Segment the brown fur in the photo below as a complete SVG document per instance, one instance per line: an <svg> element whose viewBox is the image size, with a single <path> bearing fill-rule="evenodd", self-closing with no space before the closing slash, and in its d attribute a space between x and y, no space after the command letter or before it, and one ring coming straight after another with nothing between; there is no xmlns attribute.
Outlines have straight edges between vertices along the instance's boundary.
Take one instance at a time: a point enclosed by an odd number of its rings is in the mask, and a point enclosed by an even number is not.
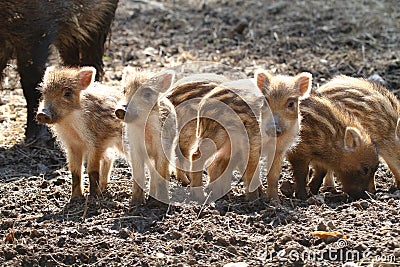
<svg viewBox="0 0 400 267"><path fill-rule="evenodd" d="M125 94L124 105L128 105L126 109L120 107L116 109L115 113L122 113L117 117L124 120L130 147L128 147L128 155L132 168L134 178L133 187L133 201L137 203L143 203L145 199L143 188L145 187L145 165L150 170L150 190L149 194L161 201L167 202L169 198L168 194L169 166L171 155L171 149L175 136L176 119L174 115L172 104L164 97L160 98L160 94L169 88L173 79L173 74L169 72L156 75L150 73L137 71L130 67L124 68L123 86ZM163 110L167 110L166 114L173 116L169 118L164 118L162 114ZM163 128L164 124L172 122L172 125L168 125ZM162 136L162 131L166 131L164 136ZM162 137L166 137L165 141Z"/></svg>
<svg viewBox="0 0 400 267"><path fill-rule="evenodd" d="M311 74L304 74L294 77L272 75L264 71L256 73L255 83L259 90L258 95L252 87L240 88L235 84L226 87L224 83L216 88L203 98L199 106L197 137L197 149L192 152L192 168L200 170L204 161L212 155L213 151L205 147L201 150L201 144L204 140L211 139L216 149L214 160L208 168L211 184L224 174L221 182L217 183L214 189L219 194L226 190L233 168L247 162L246 166L238 167L244 170L243 179L248 197L253 198L259 197L262 192L259 179L259 160L265 149L271 151L271 146L276 141L276 150L268 177L268 197L278 201L278 180L283 158L287 150L296 140L299 128L299 114L297 106L300 97L306 97L311 87ZM196 187L201 186L201 172L197 171L192 176L191 186ZM218 101L228 106L228 110L221 109L219 105L215 106L214 101ZM255 176L259 186L254 191L250 188ZM293 107L288 109L287 106L288 102L293 102ZM239 129L244 126L245 133L239 133ZM251 110L257 106L258 110ZM217 121L209 118L217 118Z"/></svg>
<svg viewBox="0 0 400 267"><path fill-rule="evenodd" d="M132 67L125 67L123 71L122 79L121 83L124 97L118 104L115 110L115 114L119 119L124 120L125 118L127 107L134 94L138 91L138 89L150 79L155 73L140 70Z"/></svg>
<svg viewBox="0 0 400 267"><path fill-rule="evenodd" d="M192 152L191 160L192 160L191 186L193 195L197 198L202 198L203 194L201 190L202 182L202 170L205 162L214 154L214 159L207 169L210 179L208 187L216 197L220 197L229 190L231 177L233 169L237 167L243 171L243 178L246 188L246 193L252 198L257 198L262 190L260 186L250 195L250 183L259 167L259 160L261 156L261 146L262 134L260 130L261 126L260 124L261 110L264 100L261 94L259 94L251 87L246 90L234 90L237 88L220 85L213 90L203 98L199 105L197 135L198 140L195 148ZM211 139L215 146L216 151L211 147L203 144L204 140ZM227 110L214 102L218 101L228 108ZM253 111L250 106L258 108ZM242 165L247 162L246 166ZM241 128L244 132L240 132Z"/></svg>
<svg viewBox="0 0 400 267"><path fill-rule="evenodd" d="M344 112L328 99L316 93L301 103L300 107L302 118L302 126L300 134L301 139L299 143L293 150L288 153L288 159L292 165L296 184L296 196L300 198L306 198L306 181L310 163L315 167L315 173L313 178L310 182L310 188L313 193L317 193L323 178L328 170L333 170L342 184L343 191L355 197L362 196L365 191L373 192L375 190L374 181L374 174L378 165L378 157L376 148L368 134L357 121L348 114Z"/></svg>
<svg viewBox="0 0 400 267"><path fill-rule="evenodd" d="M364 79L345 76L339 76L320 87L318 91L344 108L358 119L363 127L368 131L372 139L376 143L380 155L385 161L394 175L395 179L395 185L400 189L400 144L399 140L400 136L398 123L400 116L400 103L396 96L380 84L368 81Z"/></svg>
<svg viewBox="0 0 400 267"><path fill-rule="evenodd" d="M172 102L177 114L177 124L178 136L177 145L175 151L176 161L175 172L177 180L181 182L184 185L188 185L190 182L187 177L189 177L188 171L190 168L190 164L189 160L190 156L190 152L196 141L196 131L197 123L196 121L198 105L202 98L219 84L227 80L221 75L202 74L200 75L191 75L176 82L170 90L166 93L166 97Z"/></svg>
<svg viewBox="0 0 400 267"><path fill-rule="evenodd" d="M299 104L303 99L307 98L311 89L312 75L308 73L302 73L293 77L280 75L275 76L262 71L256 77L258 86L262 91L266 98L270 109L272 113L272 124L267 125L266 130L267 134L272 138L271 143L275 142L276 149L267 178L268 183L267 196L271 199L278 200L278 180L280 176L283 160L288 150L292 147L297 144L301 123L301 118L299 110ZM288 106L293 105L292 108Z"/></svg>
<svg viewBox="0 0 400 267"><path fill-rule="evenodd" d="M114 108L121 96L120 91L93 82L96 70L92 67L74 68L62 68L48 67L41 86L42 97L37 115L38 121L49 125L67 153L67 158L72 177L72 189L71 198L82 196L82 184L81 179L83 162L87 158L87 170L90 182L90 195L97 195L104 190L107 184L114 157L108 150L113 148L122 153L122 123L117 120L113 113Z"/></svg>

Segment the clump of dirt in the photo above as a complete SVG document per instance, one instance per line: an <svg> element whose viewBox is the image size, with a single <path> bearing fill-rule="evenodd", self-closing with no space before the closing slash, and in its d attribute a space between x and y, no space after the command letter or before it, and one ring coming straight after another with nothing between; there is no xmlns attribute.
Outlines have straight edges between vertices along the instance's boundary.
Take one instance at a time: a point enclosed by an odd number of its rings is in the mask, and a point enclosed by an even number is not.
<svg viewBox="0 0 400 267"><path fill-rule="evenodd" d="M115 163L109 187L103 195L96 199L87 197L77 202L69 203L71 179L63 152L56 148L28 147L22 145L25 121L25 103L13 61L6 69L0 93L0 266L63 266L67 265L102 266L132 265L149 266L337 266L348 261L347 266L394 266L400 264L400 191L393 188L393 176L383 163L376 174L377 192L368 199L353 201L343 194L326 192L302 201L281 194L281 205L275 205L263 200L248 202L243 195L243 186L240 182L228 195L212 204L201 206L192 205L168 206L151 199L144 205L134 205L130 203L132 179L127 163L122 159ZM256 68L261 67L277 73L295 74L304 71L312 72L315 87L337 74L367 77L373 74L379 74L394 92L399 91L400 59L400 7L391 1L333 1L330 6L323 0L307 1L241 1L237 0L195 1L167 0L157 2L120 0L108 49L104 57L106 68L105 83L119 87L123 66L130 65L146 69L160 70L193 61L207 61L225 64L252 77ZM283 193L290 195L292 183L290 167L286 162L281 175ZM341 236L323 238L312 235L314 231L339 231ZM52 59L52 64L58 60L56 54Z"/></svg>

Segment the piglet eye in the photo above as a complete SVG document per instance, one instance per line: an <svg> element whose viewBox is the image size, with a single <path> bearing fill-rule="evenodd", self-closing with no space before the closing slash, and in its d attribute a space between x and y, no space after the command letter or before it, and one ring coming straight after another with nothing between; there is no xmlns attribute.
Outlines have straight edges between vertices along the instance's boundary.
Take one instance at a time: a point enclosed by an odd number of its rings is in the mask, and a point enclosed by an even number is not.
<svg viewBox="0 0 400 267"><path fill-rule="evenodd" d="M371 169L371 167L367 165L364 165L362 169L362 175L368 175L370 173Z"/></svg>
<svg viewBox="0 0 400 267"><path fill-rule="evenodd" d="M287 108L290 109L294 109L296 105L295 101L293 100L289 101L287 104Z"/></svg>
<svg viewBox="0 0 400 267"><path fill-rule="evenodd" d="M67 89L64 94L64 97L69 98L72 96L72 90L68 89Z"/></svg>
<svg viewBox="0 0 400 267"><path fill-rule="evenodd" d="M153 91L152 93L151 89L146 89L148 90L144 90L142 94L143 98L146 100L151 100L151 99L153 95Z"/></svg>

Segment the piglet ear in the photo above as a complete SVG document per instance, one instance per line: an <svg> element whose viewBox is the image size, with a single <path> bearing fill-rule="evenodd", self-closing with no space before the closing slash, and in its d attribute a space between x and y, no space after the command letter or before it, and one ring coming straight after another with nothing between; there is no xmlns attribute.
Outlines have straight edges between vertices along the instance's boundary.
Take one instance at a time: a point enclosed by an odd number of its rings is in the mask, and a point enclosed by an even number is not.
<svg viewBox="0 0 400 267"><path fill-rule="evenodd" d="M303 72L295 76L295 85L300 95L300 99L304 99L308 97L310 93L312 85L312 74L307 72Z"/></svg>
<svg viewBox="0 0 400 267"><path fill-rule="evenodd" d="M271 75L266 71L262 69L258 69L255 73L255 77L256 85L263 95L267 95L266 94L270 86L271 80Z"/></svg>
<svg viewBox="0 0 400 267"><path fill-rule="evenodd" d="M346 150L352 151L361 146L363 139L360 132L357 128L351 127L347 127L345 133L344 141L344 145Z"/></svg>
<svg viewBox="0 0 400 267"><path fill-rule="evenodd" d="M166 91L170 88L174 81L175 77L175 72L172 70L166 70L155 76L156 86L157 87L153 89L155 89L159 92L162 93Z"/></svg>
<svg viewBox="0 0 400 267"><path fill-rule="evenodd" d="M84 90L90 86L94 81L94 80L96 73L96 69L93 67L84 67L80 69L78 73L78 89L83 90Z"/></svg>
<svg viewBox="0 0 400 267"><path fill-rule="evenodd" d="M122 84L126 84L128 80L129 77L137 75L138 71L139 73L138 69L131 66L125 66L122 72L122 78L121 82Z"/></svg>
<svg viewBox="0 0 400 267"><path fill-rule="evenodd" d="M42 81L39 85L37 89L40 91L44 91L44 89L48 83L50 83L54 80L55 76L56 66L50 66L46 68Z"/></svg>
<svg viewBox="0 0 400 267"><path fill-rule="evenodd" d="M397 140L400 140L400 118L398 118L396 127L395 132L395 136Z"/></svg>
<svg viewBox="0 0 400 267"><path fill-rule="evenodd" d="M49 80L50 77L54 72L56 68L56 66L50 66L46 68L43 78L43 81L45 81Z"/></svg>

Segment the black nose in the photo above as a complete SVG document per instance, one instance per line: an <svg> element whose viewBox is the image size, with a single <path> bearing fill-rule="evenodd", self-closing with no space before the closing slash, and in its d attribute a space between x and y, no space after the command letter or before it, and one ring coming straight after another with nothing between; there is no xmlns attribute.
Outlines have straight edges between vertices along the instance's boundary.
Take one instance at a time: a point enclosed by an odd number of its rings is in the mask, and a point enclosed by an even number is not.
<svg viewBox="0 0 400 267"><path fill-rule="evenodd" d="M283 132L281 127L279 125L275 125L276 136L278 137L282 135Z"/></svg>
<svg viewBox="0 0 400 267"><path fill-rule="evenodd" d="M268 136L274 137L278 137L282 135L283 134L283 130L280 125L277 125L275 124L269 127L267 127L267 131L266 132Z"/></svg>
<svg viewBox="0 0 400 267"><path fill-rule="evenodd" d="M46 124L51 122L51 117L47 114L43 112L39 112L39 114L38 112L36 118L39 123Z"/></svg>

